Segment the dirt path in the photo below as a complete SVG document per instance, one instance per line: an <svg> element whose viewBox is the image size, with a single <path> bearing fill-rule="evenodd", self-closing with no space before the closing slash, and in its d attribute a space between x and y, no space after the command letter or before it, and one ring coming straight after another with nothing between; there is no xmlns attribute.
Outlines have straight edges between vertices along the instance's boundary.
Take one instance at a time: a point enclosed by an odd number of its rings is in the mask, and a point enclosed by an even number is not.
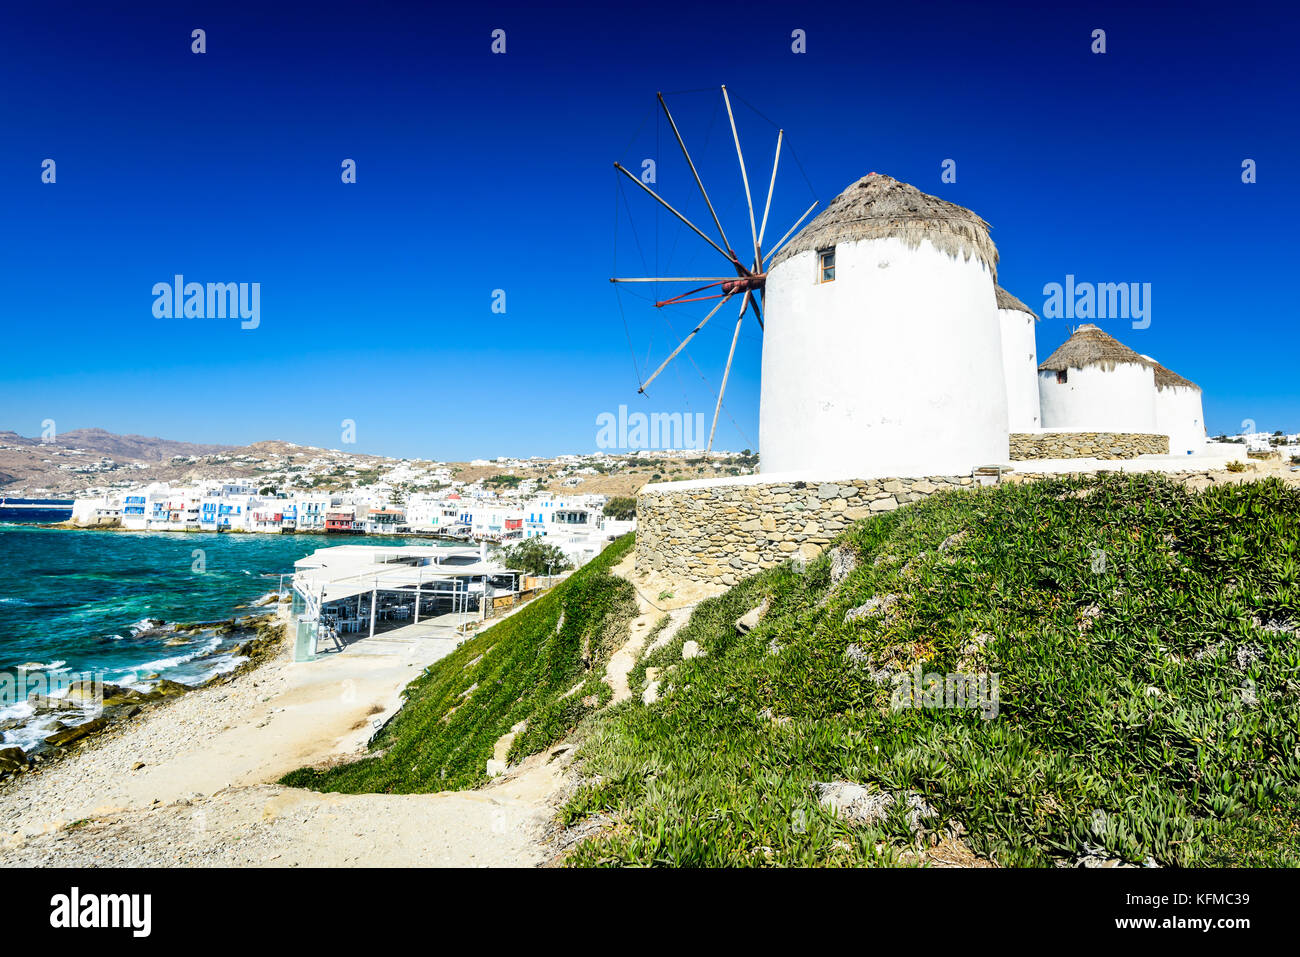
<svg viewBox="0 0 1300 957"><path fill-rule="evenodd" d="M552 750L528 760L507 777L479 790L421 795L354 795L324 794L273 785L234 786L203 798L101 814L68 827L24 839L12 839L0 851L0 866L102 866L113 867L168 866L372 866L395 867L452 866L536 866L551 856L542 839L553 812L550 798L561 789L566 761Z"/></svg>
<svg viewBox="0 0 1300 957"><path fill-rule="evenodd" d="M613 689L614 694L607 706L612 707L631 697L628 676L645 649L647 639L662 616L668 613L670 621L654 640L656 646L668 643L689 618L693 607L701 600L726 590L725 586L700 583L685 584L650 578L637 572L634 553L630 553L617 565L611 569L612 573L629 581L636 590L639 615L631 621L629 641L611 656L604 679Z"/></svg>
<svg viewBox="0 0 1300 957"><path fill-rule="evenodd" d="M531 866L549 856L539 839L561 790L568 749L561 746L529 759L482 790L424 795L323 795L273 784L287 770L360 754L376 726L398 709L402 689L427 665L453 650L453 640L381 643L376 639L314 662L292 663L287 648L275 659L231 683L191 692L82 747L78 752L38 773L28 773L0 789L0 866L175 866L238 865Z"/></svg>

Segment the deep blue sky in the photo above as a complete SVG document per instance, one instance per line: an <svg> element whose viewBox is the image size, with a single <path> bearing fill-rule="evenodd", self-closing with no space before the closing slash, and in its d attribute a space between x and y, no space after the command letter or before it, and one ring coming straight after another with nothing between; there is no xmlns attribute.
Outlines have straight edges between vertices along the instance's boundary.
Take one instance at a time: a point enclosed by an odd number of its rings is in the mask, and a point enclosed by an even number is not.
<svg viewBox="0 0 1300 957"><path fill-rule="evenodd" d="M1209 430L1300 429L1295 298L1298 140L1296 15L1252 3L1179 4L1166 10L1096 5L761 3L722 4L496 5L313 4L271 12L253 4L8 4L0 17L0 305L7 352L0 378L0 428L37 435L42 422L234 444L270 437L339 448L341 419L356 420L358 451L452 459L593 449L596 415L604 410L711 411L735 318L730 307L688 348L697 366L683 361L641 398L635 387L710 304L682 306L666 317L607 283L613 269L637 275L641 256L668 271L717 268L701 241L679 230L630 184L623 208L611 162L660 155L659 188L704 227L708 220L653 104L656 90L732 89L755 194L766 192L775 130L748 105L783 126L800 163L785 154L768 239L779 237L815 193L824 203L866 171L882 171L975 210L994 226L1002 284L1041 312L1043 284L1064 279L1153 283L1151 328L1101 323L1121 340L1202 385ZM669 97L738 249L749 232L734 153L716 92ZM190 280L262 282L261 328L243 332L233 320L154 319L150 287L180 271ZM759 332L746 324L717 444L733 450L757 444ZM1063 320L1043 320L1037 334L1042 358L1068 335ZM358 161L358 184L340 183L342 159ZM507 30L507 55L490 53L491 30ZM1257 160L1259 182L1241 184L1242 159ZM207 30L207 54L189 52L194 27ZM1089 52L1094 27L1107 30L1107 54ZM40 162L56 159L58 183L40 183ZM793 29L807 30L807 54L790 52ZM939 181L943 159L957 160L957 183ZM506 290L507 314L491 313L492 290Z"/></svg>

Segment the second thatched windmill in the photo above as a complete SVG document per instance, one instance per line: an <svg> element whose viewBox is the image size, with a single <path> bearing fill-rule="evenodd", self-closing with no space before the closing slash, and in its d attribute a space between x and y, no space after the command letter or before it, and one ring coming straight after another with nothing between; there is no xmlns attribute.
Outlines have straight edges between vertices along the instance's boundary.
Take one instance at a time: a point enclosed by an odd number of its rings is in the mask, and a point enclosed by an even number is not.
<svg viewBox="0 0 1300 957"><path fill-rule="evenodd" d="M730 96L724 84L721 88L722 103L725 107L735 148L749 221L750 241L742 254L735 251L688 147L662 93L657 95L658 103L669 125L707 208L717 232L716 241L639 177L616 161L614 167L651 197L720 255L734 275L614 277L612 283L690 284L692 288L654 303L657 308L686 303L717 300L716 304L642 384L638 391L642 393L686 347L727 303L739 299L741 303L714 411L707 447L711 451L744 317L751 311L761 330L763 323L767 265L818 205L816 199L779 240L764 249L784 140L784 131L778 129L770 178L761 219L756 214L753 195Z"/></svg>

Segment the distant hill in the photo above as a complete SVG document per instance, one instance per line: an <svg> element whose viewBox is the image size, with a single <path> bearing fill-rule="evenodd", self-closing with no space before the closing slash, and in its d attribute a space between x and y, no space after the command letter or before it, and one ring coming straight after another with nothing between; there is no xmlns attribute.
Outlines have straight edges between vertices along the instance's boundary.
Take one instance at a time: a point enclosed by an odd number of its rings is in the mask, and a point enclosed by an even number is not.
<svg viewBox="0 0 1300 957"><path fill-rule="evenodd" d="M0 444L7 444L34 447L46 444L62 448L81 449L118 459L159 462L168 460L175 455L208 455L229 450L232 446L186 442L132 434L119 435L100 428L82 428L59 433L52 443L43 443L39 437L28 438L13 432L0 432Z"/></svg>

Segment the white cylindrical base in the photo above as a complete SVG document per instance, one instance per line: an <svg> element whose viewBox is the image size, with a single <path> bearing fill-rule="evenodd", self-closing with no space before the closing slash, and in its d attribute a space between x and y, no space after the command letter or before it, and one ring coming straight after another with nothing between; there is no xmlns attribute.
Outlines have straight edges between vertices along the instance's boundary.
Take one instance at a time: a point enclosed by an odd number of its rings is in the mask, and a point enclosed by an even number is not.
<svg viewBox="0 0 1300 957"><path fill-rule="evenodd" d="M975 467L1008 459L1008 418L999 324L992 275L979 260L947 255L925 240L914 250L896 237L841 243L836 247L836 276L832 282L819 282L817 253L809 250L773 267L767 279L760 413L760 449L762 473L813 470L869 477L967 474Z"/></svg>

